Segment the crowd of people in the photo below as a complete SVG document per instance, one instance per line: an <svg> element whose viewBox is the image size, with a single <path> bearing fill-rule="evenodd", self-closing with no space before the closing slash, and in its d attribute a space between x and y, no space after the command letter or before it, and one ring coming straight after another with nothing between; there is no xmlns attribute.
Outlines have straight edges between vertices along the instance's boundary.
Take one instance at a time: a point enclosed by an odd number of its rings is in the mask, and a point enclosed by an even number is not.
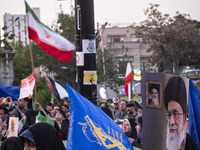
<svg viewBox="0 0 200 150"><path fill-rule="evenodd" d="M62 141L67 139L68 135L69 121L69 101L64 101L63 105L54 105L51 103L47 103L45 108L41 107L41 106L37 101L35 104L35 108L34 108L31 96L27 98L18 98L17 103L13 105L13 101L11 97L4 98L0 98L0 139L2 142L1 146L1 150L14 150L27 149L48 150L64 150L65 147ZM40 122L37 118L39 113L45 117L53 120L53 126L49 124L44 122ZM16 124L18 127L16 131L14 129ZM17 118L18 122L16 122L13 118ZM15 132L16 132L16 136L14 138ZM8 129L12 127L12 130ZM13 132L11 135L11 130Z"/></svg>
<svg viewBox="0 0 200 150"><path fill-rule="evenodd" d="M33 110L33 103L31 96L27 98L18 98L17 103L14 105L11 97L4 98L0 98L0 139L2 142L0 149L3 150L30 150L64 150L65 148L62 140L67 140L68 134L70 115L69 111L70 107L69 101L64 101L62 105L54 105L51 103L47 103L44 109L38 102L35 102L35 107ZM199 149L187 132L186 140L184 137L185 133L184 130L186 115L186 94L181 94L186 92L184 82L179 78L171 78L168 83L164 91L164 98L165 106L167 111L166 118L168 122L167 131L166 145L169 150L176 149L185 149L190 149ZM142 149L142 145L144 141L142 141L142 134L143 130L142 115L144 110L141 105L137 100L128 102L128 101L123 99L119 101L110 99L108 99L99 105L102 111L106 113L122 130L129 140L133 147L137 147ZM53 125L43 122L39 122L37 118L38 114L40 114L53 121ZM18 119L18 123L15 122L15 120L11 120L13 117ZM18 124L17 130L16 132L15 124ZM178 89L175 85L181 85ZM155 89L153 95L157 94ZM179 136L180 137L180 141L177 140ZM154 90L150 90L151 93ZM153 98L157 96L152 96Z"/></svg>
<svg viewBox="0 0 200 150"><path fill-rule="evenodd" d="M142 148L142 107L139 102L135 101L133 101L127 102L127 101L122 99L121 101L110 101L110 99L108 99L103 103L101 105L101 109L112 119L120 126L125 134L128 138L132 145L132 146L140 148Z"/></svg>
<svg viewBox="0 0 200 150"><path fill-rule="evenodd" d="M69 113L70 106L68 101L64 101L63 105L54 105L51 103L47 103L44 109L37 101L35 104L35 108L33 109L32 97L31 96L27 98L18 98L17 102L15 105L11 97L4 98L0 98L0 139L2 142L1 146L1 150L13 149L18 150L24 149L51 150L58 150L66 149L62 141L67 139L68 135L69 121L70 118ZM142 142L141 143L142 127L142 108L140 104L136 101L132 101L128 103L126 100L112 102L112 108L107 99L105 102L101 104L100 108L119 125L134 147L135 146L141 148ZM37 117L39 113L44 116L53 120L54 124L53 126L47 123L38 121ZM17 118L18 122L15 122L15 120L10 121L12 117ZM14 131L16 123L17 125L17 129L18 130ZM13 130L9 129L11 125ZM12 135L11 131L13 131Z"/></svg>

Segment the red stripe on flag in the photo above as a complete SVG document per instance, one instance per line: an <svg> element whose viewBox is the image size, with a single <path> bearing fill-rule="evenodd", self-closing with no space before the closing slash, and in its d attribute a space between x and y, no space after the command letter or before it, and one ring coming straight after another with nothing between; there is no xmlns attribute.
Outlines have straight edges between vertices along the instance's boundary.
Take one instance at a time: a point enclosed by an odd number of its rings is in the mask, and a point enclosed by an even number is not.
<svg viewBox="0 0 200 150"><path fill-rule="evenodd" d="M53 89L50 81L48 76L47 75L48 82L52 93L53 93Z"/></svg>
<svg viewBox="0 0 200 150"><path fill-rule="evenodd" d="M133 79L133 75L132 70L128 75L127 77L126 75L125 82L125 91L128 97L128 83Z"/></svg>
<svg viewBox="0 0 200 150"><path fill-rule="evenodd" d="M36 31L28 27L29 34L29 38L31 39L37 43L39 47L49 54L58 59L61 61L71 61L73 53L73 51L64 51L57 49L57 48L50 45L40 40L40 39Z"/></svg>

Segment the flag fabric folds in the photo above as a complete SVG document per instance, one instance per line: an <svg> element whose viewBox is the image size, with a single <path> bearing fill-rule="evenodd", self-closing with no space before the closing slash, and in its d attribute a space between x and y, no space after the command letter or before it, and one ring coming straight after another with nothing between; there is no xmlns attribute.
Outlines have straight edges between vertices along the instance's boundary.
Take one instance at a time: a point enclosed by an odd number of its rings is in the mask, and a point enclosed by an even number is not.
<svg viewBox="0 0 200 150"><path fill-rule="evenodd" d="M70 124L68 137L67 144L67 150L89 149L100 150L98 149L105 150L133 150L133 148L131 144L126 136L118 125L99 108L91 102L82 96L75 90L72 88L66 83L67 90L69 95L70 105Z"/></svg>
<svg viewBox="0 0 200 150"><path fill-rule="evenodd" d="M52 121L52 119L41 114L39 110L37 117L36 115L36 123L39 122L45 122L53 126L54 126L55 123L53 119Z"/></svg>
<svg viewBox="0 0 200 150"><path fill-rule="evenodd" d="M31 39L37 43L40 48L54 57L60 60L61 61L71 61L73 52L75 49L76 48L75 45L63 37L56 33L50 29L40 21L33 11L27 3L25 0L25 2L27 17L28 29L29 35L29 39Z"/></svg>
<svg viewBox="0 0 200 150"><path fill-rule="evenodd" d="M8 97L8 96L12 97L13 101L16 102L20 93L20 88L18 87L7 85L0 84L0 98L3 97Z"/></svg>
<svg viewBox="0 0 200 150"><path fill-rule="evenodd" d="M129 82L133 79L133 73L131 68L131 64L129 62L127 65L126 71L125 84L125 91L128 97L130 93L128 91L128 86Z"/></svg>
<svg viewBox="0 0 200 150"><path fill-rule="evenodd" d="M200 91L192 81L190 78L189 89L188 106L188 117L189 129L189 133L199 148L200 150Z"/></svg>
<svg viewBox="0 0 200 150"><path fill-rule="evenodd" d="M60 100L66 97L68 97L68 94L65 88L64 88L59 84L51 79L51 78L47 76L51 90L54 94L57 99L57 100L61 101Z"/></svg>

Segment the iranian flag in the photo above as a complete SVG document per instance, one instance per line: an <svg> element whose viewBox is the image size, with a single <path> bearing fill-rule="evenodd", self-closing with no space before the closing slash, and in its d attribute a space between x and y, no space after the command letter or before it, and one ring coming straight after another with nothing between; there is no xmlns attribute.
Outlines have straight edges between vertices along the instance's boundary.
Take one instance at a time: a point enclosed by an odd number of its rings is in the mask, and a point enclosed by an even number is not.
<svg viewBox="0 0 200 150"><path fill-rule="evenodd" d="M131 99L131 86L130 82L133 78L133 73L131 68L131 64L129 63L128 62L126 70L125 85L125 91L128 97L129 97L129 102Z"/></svg>
<svg viewBox="0 0 200 150"><path fill-rule="evenodd" d="M49 54L58 59L61 61L71 61L73 52L75 49L76 48L75 45L63 37L53 31L41 22L40 21L34 13L33 11L27 3L25 0L27 18L28 30L29 34L29 38L37 43L39 47Z"/></svg>

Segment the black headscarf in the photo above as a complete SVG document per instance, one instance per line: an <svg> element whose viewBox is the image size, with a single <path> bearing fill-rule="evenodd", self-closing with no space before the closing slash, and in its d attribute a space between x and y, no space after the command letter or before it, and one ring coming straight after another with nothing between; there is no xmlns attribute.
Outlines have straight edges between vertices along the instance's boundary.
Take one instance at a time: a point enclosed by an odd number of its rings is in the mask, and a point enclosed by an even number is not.
<svg viewBox="0 0 200 150"><path fill-rule="evenodd" d="M23 145L19 139L18 137L10 137L6 139L2 142L1 146L1 150L23 150Z"/></svg>
<svg viewBox="0 0 200 150"><path fill-rule="evenodd" d="M28 127L29 128L33 136L36 146L37 150L65 150L65 147L62 141L60 136L54 127L47 123L41 122L34 124Z"/></svg>
<svg viewBox="0 0 200 150"><path fill-rule="evenodd" d="M106 107L101 107L101 110L105 113L113 120L113 116L111 111L110 108Z"/></svg>
<svg viewBox="0 0 200 150"><path fill-rule="evenodd" d="M36 121L36 117L38 113L38 112L32 109L29 109L24 113L26 117L26 121L21 130L20 130L18 135L19 135L29 126L35 123Z"/></svg>
<svg viewBox="0 0 200 150"><path fill-rule="evenodd" d="M28 109L25 113L25 115L27 119L29 125L31 125L35 123L37 114L39 113L37 112L36 111L32 109Z"/></svg>

